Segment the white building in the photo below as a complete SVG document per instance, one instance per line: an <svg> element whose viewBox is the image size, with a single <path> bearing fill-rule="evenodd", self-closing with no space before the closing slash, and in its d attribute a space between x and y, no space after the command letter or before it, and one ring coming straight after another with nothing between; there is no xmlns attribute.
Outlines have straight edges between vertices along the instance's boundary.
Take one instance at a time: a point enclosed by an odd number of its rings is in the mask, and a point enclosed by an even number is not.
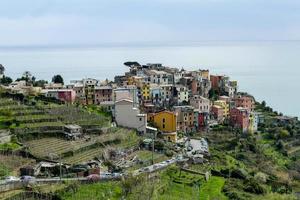
<svg viewBox="0 0 300 200"><path fill-rule="evenodd" d="M173 85L171 84L167 84L165 85L160 85L161 89L161 95L162 101L169 101L173 96Z"/></svg>
<svg viewBox="0 0 300 200"><path fill-rule="evenodd" d="M151 83L158 84L167 84L172 83L170 79L172 79L172 75L171 74L164 71L152 70L147 70L146 73L148 77L148 81Z"/></svg>
<svg viewBox="0 0 300 200"><path fill-rule="evenodd" d="M180 104L184 102L184 101L187 102L188 102L189 97L189 93L188 89L184 86L180 85L177 85L176 88L177 92L178 102Z"/></svg>
<svg viewBox="0 0 300 200"><path fill-rule="evenodd" d="M147 121L147 115L145 114L141 114L139 109L138 108L133 106L134 105L132 100L126 99L121 99L123 100L116 101L115 104L115 119L118 126L136 129L139 133L144 134L146 133Z"/></svg>
<svg viewBox="0 0 300 200"><path fill-rule="evenodd" d="M208 113L210 112L211 104L210 100L204 97L198 95L194 95L190 100L190 105L194 107L195 109L199 110L200 113Z"/></svg>

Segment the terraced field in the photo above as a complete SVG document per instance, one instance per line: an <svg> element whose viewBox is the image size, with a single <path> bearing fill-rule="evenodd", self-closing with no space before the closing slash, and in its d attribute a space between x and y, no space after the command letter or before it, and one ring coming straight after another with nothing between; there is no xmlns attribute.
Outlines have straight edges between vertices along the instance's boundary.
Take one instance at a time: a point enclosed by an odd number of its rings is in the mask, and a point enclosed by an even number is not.
<svg viewBox="0 0 300 200"><path fill-rule="evenodd" d="M98 156L100 156L103 152L105 148L99 147L91 149L75 154L74 156L68 157L63 159L63 162L66 163L72 164L81 163L86 161L91 160Z"/></svg>
<svg viewBox="0 0 300 200"><path fill-rule="evenodd" d="M33 140L24 143L29 149L29 150L34 156L42 158L48 158L52 154L58 155L63 155L68 152L74 152L69 155L63 157L63 162L72 164L90 160L100 155L107 147L126 148L137 146L139 142L139 138L134 131L127 129L119 129L115 132L111 132L106 134L98 135L88 135L92 139L87 140L83 138L73 141L66 140L61 138L56 138L50 137ZM118 140L120 142L107 145L106 144ZM100 145L94 145L98 143Z"/></svg>
<svg viewBox="0 0 300 200"><path fill-rule="evenodd" d="M39 132L41 133L49 131L51 132L56 131L61 131L63 126L66 124L77 124L86 127L91 127L96 130L104 126L110 126L110 118L108 117L99 115L82 108L71 105L62 105L50 103L39 101L35 101L26 105L8 98L0 98L0 128L11 129L15 129L15 134L27 134ZM22 139L26 139L27 137L22 136ZM51 130L47 129L47 127L51 127Z"/></svg>
<svg viewBox="0 0 300 200"><path fill-rule="evenodd" d="M19 171L17 170L22 166L26 165L30 163L34 163L34 160L25 158L19 156L9 155L8 156L4 155L0 155L0 178L4 176L11 175L18 175Z"/></svg>

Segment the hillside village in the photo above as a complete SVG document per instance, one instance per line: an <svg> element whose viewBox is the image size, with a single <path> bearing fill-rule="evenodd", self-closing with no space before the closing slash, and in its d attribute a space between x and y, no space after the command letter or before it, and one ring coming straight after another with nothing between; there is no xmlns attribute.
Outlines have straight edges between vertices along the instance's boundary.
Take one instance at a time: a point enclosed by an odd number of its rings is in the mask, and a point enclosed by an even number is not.
<svg viewBox="0 0 300 200"><path fill-rule="evenodd" d="M255 99L251 95L238 93L238 83L227 76L223 75L214 75L210 74L209 70L201 70L189 71L181 69L166 67L161 64L153 64L141 65L136 62L128 62L129 71L124 75L116 76L114 81L102 81L95 79L89 78L81 80L72 80L70 84L65 85L52 83L44 85L44 88L28 86L24 80L16 81L4 88L11 93L16 94L27 94L31 93L43 95L48 98L54 98L67 104L98 105L112 113L116 125L124 127L136 129L140 134L145 134L148 128L152 126L158 129L162 137L173 142L177 142L177 132L187 134L199 131L218 124L229 124L234 128L239 129L243 132L255 133L259 122L259 113L254 112Z"/></svg>
<svg viewBox="0 0 300 200"><path fill-rule="evenodd" d="M256 102L254 97L238 90L238 82L225 75L214 75L207 69L187 70L156 63L142 65L135 61L123 63L129 69L125 74L115 76L114 80L99 80L92 78L85 78L81 80L72 80L64 85L64 80L48 82L36 79L29 71L25 72L22 77L13 82L6 76L4 67L0 64L0 77L2 81L0 95L0 170L0 178L12 177L0 183L0 191L9 191L14 187L24 186L33 188L32 183L46 184L62 181L97 183L102 180L110 180L108 188L117 188L129 183L125 181L137 181L129 193L122 188L122 194L116 193L120 199L127 195L145 195L139 187L150 187L150 181L157 182L156 187L148 190L160 193L162 187L166 195L170 195L171 191L180 189L180 193L189 189L195 193L194 186L202 188L217 188L214 194L219 199L253 199L271 192L287 194L298 191L300 172L298 167L299 137L300 124L297 117L284 116L268 107L265 102ZM71 195L56 188L57 195ZM74 184L64 185L63 188L73 188ZM146 178L134 179L147 173ZM205 191L209 197L211 191ZM165 180L169 184L163 184ZM81 188L86 186L75 186ZM48 195L49 191L43 193Z"/></svg>

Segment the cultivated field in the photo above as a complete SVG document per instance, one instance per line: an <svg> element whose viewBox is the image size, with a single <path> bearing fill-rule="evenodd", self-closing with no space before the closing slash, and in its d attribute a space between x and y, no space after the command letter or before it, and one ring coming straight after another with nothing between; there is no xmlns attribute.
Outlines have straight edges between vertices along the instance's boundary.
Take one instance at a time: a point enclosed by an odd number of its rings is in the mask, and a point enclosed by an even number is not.
<svg viewBox="0 0 300 200"><path fill-rule="evenodd" d="M84 162L95 158L96 157L101 155L104 150L108 147L125 148L130 148L138 145L139 138L134 131L127 129L117 129L116 131L112 131L105 134L97 135L91 135L87 136L91 139L87 139L87 137L73 141L66 140L62 138L58 138L50 137L33 140L25 142L25 144L30 152L35 156L41 158L51 158L54 154L57 160L60 156L62 158L63 162L71 164Z"/></svg>

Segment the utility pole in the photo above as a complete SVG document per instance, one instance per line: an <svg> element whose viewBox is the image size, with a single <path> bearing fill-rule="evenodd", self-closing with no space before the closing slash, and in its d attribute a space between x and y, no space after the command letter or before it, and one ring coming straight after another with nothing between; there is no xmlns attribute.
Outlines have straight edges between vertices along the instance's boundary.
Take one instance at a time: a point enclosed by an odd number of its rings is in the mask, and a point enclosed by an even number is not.
<svg viewBox="0 0 300 200"><path fill-rule="evenodd" d="M152 166L154 163L154 144L156 131L153 131L152 145Z"/></svg>
<svg viewBox="0 0 300 200"><path fill-rule="evenodd" d="M62 181L62 167L61 154L59 154L60 166L60 181Z"/></svg>
<svg viewBox="0 0 300 200"><path fill-rule="evenodd" d="M152 166L154 163L154 136L155 132L153 132L152 141Z"/></svg>

